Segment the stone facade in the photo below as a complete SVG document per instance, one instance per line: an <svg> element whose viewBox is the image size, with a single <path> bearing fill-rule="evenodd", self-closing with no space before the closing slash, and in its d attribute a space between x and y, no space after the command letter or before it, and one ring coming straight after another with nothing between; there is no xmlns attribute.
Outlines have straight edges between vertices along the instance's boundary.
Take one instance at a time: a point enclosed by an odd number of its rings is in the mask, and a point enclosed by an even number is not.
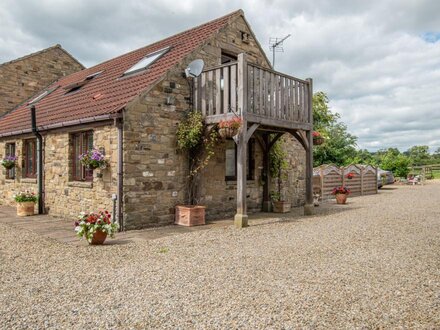
<svg viewBox="0 0 440 330"><path fill-rule="evenodd" d="M246 53L249 61L270 69L271 67L242 17L240 17L174 69L169 71L166 77L161 82L132 102L124 111L124 222L127 229L170 224L174 222L174 206L185 203L187 193L188 161L186 155L176 152L176 128L189 106L185 98L189 96L188 84L182 73L189 62L197 58L203 58L206 67L221 64L222 51L231 54ZM202 198L199 202L207 206L207 219L215 219L235 214L236 206L236 181L225 181L225 144L220 142L208 166L202 171L200 189ZM304 200L305 153L299 143L292 139L287 138L286 146L289 151L289 164L291 168L286 185L286 190L292 203L297 206L303 204ZM253 212L261 210L263 189L260 178L262 173L262 150L255 140L254 147L254 178L247 183L248 211ZM166 95L172 95L175 99L174 105L165 105ZM242 41L242 32L248 33L249 38L246 42ZM171 94L164 93L167 89Z"/></svg>
<svg viewBox="0 0 440 330"><path fill-rule="evenodd" d="M111 125L105 126L95 126L76 128L72 127L69 131L58 132L54 131L43 135L44 175L45 207L49 214L73 219L82 211L88 211L102 209L113 210L112 194L116 194L117 182L117 128ZM110 163L109 168L104 170L95 170L93 182L72 181L72 144L71 133L92 129L93 133L94 146L104 151ZM15 143L18 158L15 179L6 179L6 170L2 168L0 174L0 200L2 204L14 205L13 196L16 192L27 190L37 192L37 179L24 178L23 171L23 142L27 139L35 137L31 135L0 140L0 160L5 154L6 143Z"/></svg>
<svg viewBox="0 0 440 330"><path fill-rule="evenodd" d="M5 113L11 110L40 91L47 86L61 77L82 70L84 67L75 59L63 49L60 45L57 45L41 51L0 65L0 116Z"/></svg>

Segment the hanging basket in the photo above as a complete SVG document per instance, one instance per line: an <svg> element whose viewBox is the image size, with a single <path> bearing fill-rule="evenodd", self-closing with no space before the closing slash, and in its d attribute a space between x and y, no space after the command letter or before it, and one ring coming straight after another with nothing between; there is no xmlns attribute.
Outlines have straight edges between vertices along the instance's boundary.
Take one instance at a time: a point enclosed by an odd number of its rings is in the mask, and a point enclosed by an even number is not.
<svg viewBox="0 0 440 330"><path fill-rule="evenodd" d="M15 162L9 162L11 163L7 162L9 163L3 163L2 165L8 170L9 170L15 167L16 166Z"/></svg>
<svg viewBox="0 0 440 330"><path fill-rule="evenodd" d="M325 141L326 140L322 137L315 137L317 138L313 138L313 144L316 145L320 145L324 143Z"/></svg>
<svg viewBox="0 0 440 330"><path fill-rule="evenodd" d="M219 128L218 132L220 137L223 139L231 138L236 135L237 135L238 131L238 129L229 127L225 127L223 128Z"/></svg>

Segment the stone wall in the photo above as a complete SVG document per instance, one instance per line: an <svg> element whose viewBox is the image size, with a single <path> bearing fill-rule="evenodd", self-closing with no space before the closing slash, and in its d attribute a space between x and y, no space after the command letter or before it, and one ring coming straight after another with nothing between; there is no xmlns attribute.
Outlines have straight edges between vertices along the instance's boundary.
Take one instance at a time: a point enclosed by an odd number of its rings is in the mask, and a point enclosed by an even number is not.
<svg viewBox="0 0 440 330"><path fill-rule="evenodd" d="M129 104L124 112L124 218L126 228L130 229L169 224L174 223L174 206L185 203L187 192L186 186L188 175L188 160L185 154L176 152L176 128L189 106L185 97L189 97L188 83L182 76L182 72L189 62L197 58L202 58L205 62L205 67L221 64L221 50L235 54L246 52L250 61L266 67L270 66L251 34L246 43L241 41L241 32L250 32L241 16L199 50L186 59L186 61L168 73L164 80ZM225 182L225 144L220 142L216 149L215 154L208 167L203 170L200 188L202 197L201 203L207 205L207 219L213 219L234 215L236 206L236 182ZM304 172L305 154L297 148L300 144L293 142L287 145L290 153L289 164L294 169L289 176L288 191L294 205L300 205L304 199ZM248 183L248 207L250 212L261 210L262 188L260 181L262 165L262 151L255 141L255 178ZM175 105L165 105L165 99L168 94L175 98ZM171 94L164 93L167 89Z"/></svg>
<svg viewBox="0 0 440 330"><path fill-rule="evenodd" d="M83 66L72 57L58 45L33 54L31 54L22 58L9 62L0 65L0 116L5 113L11 110L43 89L61 77L82 70Z"/></svg>
<svg viewBox="0 0 440 330"><path fill-rule="evenodd" d="M111 196L117 191L117 130L113 125L84 128L74 128L69 132L49 132L43 136L44 152L44 161L45 205L46 209L50 215L59 216L71 219L76 217L82 211L105 209L112 211L113 207ZM110 164L109 168L104 170L95 170L93 182L78 182L71 179L72 160L71 153L71 132L93 129L94 146L103 149ZM3 140L0 141L0 159L5 156L5 142L16 142L16 154L19 158L16 170L16 176L14 180L6 179L6 170L2 168L0 174L0 203L14 206L13 195L17 192L28 189L37 192L36 179L23 178L22 168L23 152L23 141L27 138L33 138L33 136L20 136L20 138Z"/></svg>

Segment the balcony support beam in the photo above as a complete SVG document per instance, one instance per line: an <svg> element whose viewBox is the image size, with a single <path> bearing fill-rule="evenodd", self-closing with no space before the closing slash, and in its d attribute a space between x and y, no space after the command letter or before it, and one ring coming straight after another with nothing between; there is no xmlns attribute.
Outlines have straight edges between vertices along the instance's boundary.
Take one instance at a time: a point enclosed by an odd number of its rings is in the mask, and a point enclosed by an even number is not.
<svg viewBox="0 0 440 330"><path fill-rule="evenodd" d="M308 85L308 95L307 93L308 100L307 105L308 103L308 122L311 124L312 128L306 131L306 139L308 143L308 147L306 149L306 200L304 208L304 215L311 215L314 213L313 194L313 109L312 105L313 97L313 82L311 78L307 79Z"/></svg>
<svg viewBox="0 0 440 330"><path fill-rule="evenodd" d="M238 88L237 92L238 100L238 110L242 121L242 125L238 135L236 137L235 141L237 145L237 210L234 219L234 223L237 228L243 228L248 226L247 203L247 179L246 175L247 153L247 143L248 137L247 120L246 116L247 112L247 63L245 53L238 54Z"/></svg>

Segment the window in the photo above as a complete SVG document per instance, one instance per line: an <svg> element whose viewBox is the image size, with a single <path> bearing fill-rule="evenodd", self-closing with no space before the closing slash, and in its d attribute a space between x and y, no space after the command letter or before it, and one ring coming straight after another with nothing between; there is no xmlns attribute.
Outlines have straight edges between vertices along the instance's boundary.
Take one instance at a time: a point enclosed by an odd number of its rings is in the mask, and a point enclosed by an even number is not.
<svg viewBox="0 0 440 330"><path fill-rule="evenodd" d="M227 53L226 52L222 50L221 55L221 64L224 64L237 61L237 56L233 54Z"/></svg>
<svg viewBox="0 0 440 330"><path fill-rule="evenodd" d="M72 134L71 138L72 144L72 176L71 176L74 181L93 181L93 170L88 169L80 163L79 157L83 154L93 149L93 131L86 131Z"/></svg>
<svg viewBox="0 0 440 330"><path fill-rule="evenodd" d="M6 143L6 151L5 155L8 156L15 156L16 150L15 143ZM15 179L15 167L13 168L8 170L7 168L6 172L6 179Z"/></svg>
<svg viewBox="0 0 440 330"><path fill-rule="evenodd" d="M237 147L235 143L232 139L226 140L225 163L225 181L233 181L237 180ZM247 154L248 152L247 158L248 162L246 168L247 180L254 180L254 141L252 138L248 143Z"/></svg>
<svg viewBox="0 0 440 330"><path fill-rule="evenodd" d="M47 96L53 92L58 89L59 86L56 86L56 87L46 90L34 98L28 103L29 105L34 104L40 101Z"/></svg>
<svg viewBox="0 0 440 330"><path fill-rule="evenodd" d="M169 47L157 51L149 54L133 66L123 73L124 76L132 74L146 69L157 60L166 53L169 49Z"/></svg>
<svg viewBox="0 0 440 330"><path fill-rule="evenodd" d="M37 146L36 139L29 139L24 141L23 148L24 157L23 159L24 163L23 170L23 174L25 178L36 178L37 168Z"/></svg>
<svg viewBox="0 0 440 330"><path fill-rule="evenodd" d="M91 81L91 80L100 75L103 71L100 71L96 72L87 76L86 77L84 80L70 84L64 87L65 90L67 90L65 94L69 94L74 92L80 89L85 85Z"/></svg>

